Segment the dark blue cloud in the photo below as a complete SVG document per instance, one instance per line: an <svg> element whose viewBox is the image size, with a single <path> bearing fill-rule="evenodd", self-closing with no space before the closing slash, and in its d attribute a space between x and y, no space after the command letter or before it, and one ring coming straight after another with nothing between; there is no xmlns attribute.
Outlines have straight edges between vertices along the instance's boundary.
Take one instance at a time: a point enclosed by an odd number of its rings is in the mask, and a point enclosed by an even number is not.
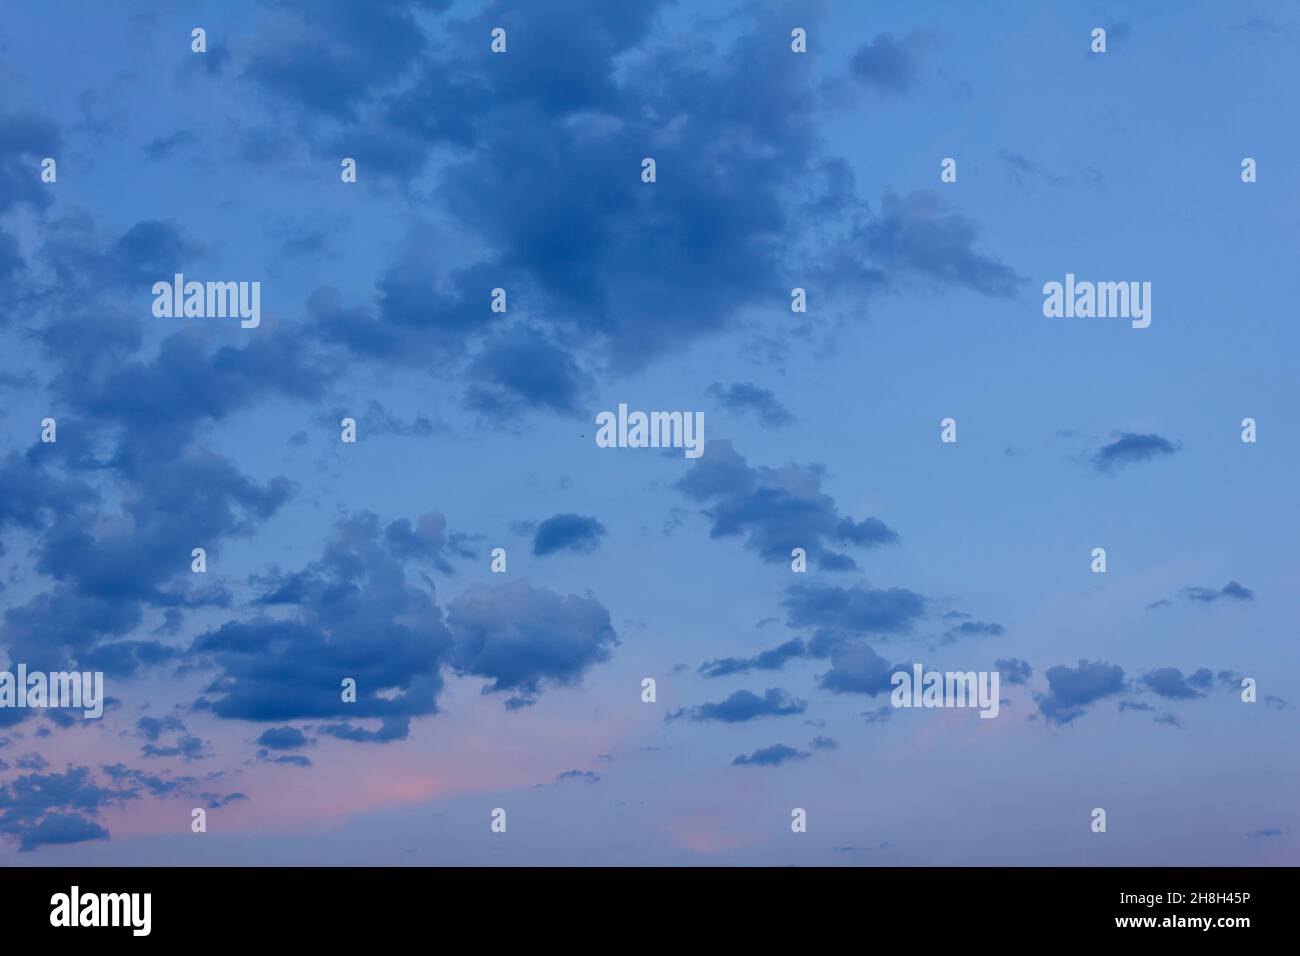
<svg viewBox="0 0 1300 956"><path fill-rule="evenodd" d="M344 724L321 726L320 733L356 740L397 739L404 736L410 717L437 713L437 697L443 686L441 671L453 644L431 591L406 575L403 558L410 554L403 534L390 540L379 517L367 512L340 520L321 557L300 571L287 574L276 572L253 581L262 588L253 606L288 608L292 613L287 619L260 615L248 620L232 620L197 637L191 649L197 660L219 671L199 704L221 717L259 721L280 721L304 718L381 718L386 722L380 731L369 731ZM346 677L356 681L356 702L342 700L342 682Z"/></svg>
<svg viewBox="0 0 1300 956"><path fill-rule="evenodd" d="M1210 670L1202 668L1186 678L1178 668L1164 667L1149 672L1141 677L1141 684L1161 697L1175 699L1189 699L1203 696L1213 682L1213 675Z"/></svg>
<svg viewBox="0 0 1300 956"><path fill-rule="evenodd" d="M937 194L921 191L901 197L889 191L883 196L880 216L865 230L863 241L878 261L941 286L966 287L990 296L1009 297L1023 284L1023 277L998 260L976 252L973 246L980 230L973 221L955 212Z"/></svg>
<svg viewBox="0 0 1300 956"><path fill-rule="evenodd" d="M1184 596L1190 600L1203 603L1212 603L1221 599L1230 599L1236 601L1252 601L1255 596L1254 592L1234 580L1219 589L1196 586L1188 587L1183 590Z"/></svg>
<svg viewBox="0 0 1300 956"><path fill-rule="evenodd" d="M568 780L579 780L591 784L599 782L603 775L590 771L582 771L574 769L557 774L555 778L556 783L562 782Z"/></svg>
<svg viewBox="0 0 1300 956"><path fill-rule="evenodd" d="M7 145L0 160L0 213L6 213L21 202L37 208L43 208L50 203L49 186L41 182L39 175L39 161L47 156L56 158L60 155L63 137L58 125L49 119L31 112L17 113L0 113L0 140Z"/></svg>
<svg viewBox="0 0 1300 956"><path fill-rule="evenodd" d="M1032 669L1028 662L1016 658L996 659L995 665L1000 673L1000 681L1009 684L1026 684L1032 673Z"/></svg>
<svg viewBox="0 0 1300 956"><path fill-rule="evenodd" d="M849 72L860 81L879 90L896 94L909 90L917 78L919 65L917 53L922 39L919 35L914 35L899 42L890 34L877 34L875 39L858 48L849 62Z"/></svg>
<svg viewBox="0 0 1300 956"><path fill-rule="evenodd" d="M738 382L724 388L721 384L714 382L707 391L716 398L720 405L732 412L754 412L763 424L769 427L778 427L792 423L794 418L771 390L759 387L750 382Z"/></svg>
<svg viewBox="0 0 1300 956"><path fill-rule="evenodd" d="M87 767L70 767L65 773L25 774L0 787L0 833L18 841L20 850L29 851L45 843L66 843L108 838L108 832L92 819L103 809L138 796L135 790L113 790L96 785Z"/></svg>
<svg viewBox="0 0 1300 956"><path fill-rule="evenodd" d="M391 553L398 559L426 561L445 574L453 573L448 558L472 559L477 556L471 545L474 537L462 532L448 531L446 517L439 512L430 512L419 516L414 526L405 518L392 521L384 530L384 541Z"/></svg>
<svg viewBox="0 0 1300 956"><path fill-rule="evenodd" d="M563 415L577 415L580 410L580 399L592 381L570 354L543 334L533 331L516 330L488 344L476 357L469 370L473 381L465 396L466 407L497 419L512 419L531 409L545 409Z"/></svg>
<svg viewBox="0 0 1300 956"><path fill-rule="evenodd" d="M744 722L762 717L798 715L805 712L808 706L805 701L789 697L785 691L779 688L770 688L761 697L748 690L736 691L720 702L702 704L667 713L665 720L672 721L683 717L695 722L719 721L729 723Z"/></svg>
<svg viewBox="0 0 1300 956"><path fill-rule="evenodd" d="M257 751L258 759L268 763L305 768L313 766L312 761L307 756L299 754L282 754L274 755L268 750L264 748Z"/></svg>
<svg viewBox="0 0 1300 956"><path fill-rule="evenodd" d="M67 813L52 812L47 814L37 823L21 833L19 849L24 852L31 851L42 845L54 845L78 843L109 838L109 832L101 825L80 815Z"/></svg>
<svg viewBox="0 0 1300 956"><path fill-rule="evenodd" d="M197 760L210 755L208 743L199 737L188 734L179 735L173 744L162 746L156 744L148 743L142 746L141 751L143 756L156 758L163 757L169 758L178 757L186 761Z"/></svg>
<svg viewBox="0 0 1300 956"><path fill-rule="evenodd" d="M1171 456L1179 450L1180 446L1157 434L1120 433L1114 439L1100 448L1092 457L1092 464L1099 472L1110 473L1132 464L1153 460L1161 456Z"/></svg>
<svg viewBox="0 0 1300 956"><path fill-rule="evenodd" d="M277 6L275 18L258 29L257 43L244 72L245 79L289 106L289 116L316 113L336 119L350 119L379 91L395 82L415 65L428 46L418 16L447 9L451 0L374 0L363 7L335 0L314 6L310 11L296 11L290 6Z"/></svg>
<svg viewBox="0 0 1300 956"><path fill-rule="evenodd" d="M889 93L902 93L910 89L916 78L918 70L917 51L920 41L918 37L910 37L899 43L891 33L880 33L868 44L861 45L850 60L850 74L870 87Z"/></svg>
<svg viewBox="0 0 1300 956"><path fill-rule="evenodd" d="M281 727L269 728L257 738L257 743L270 750L287 750L300 748L307 745L308 739L302 731L289 725Z"/></svg>
<svg viewBox="0 0 1300 956"><path fill-rule="evenodd" d="M1123 669L1116 665L1080 660L1077 667L1059 665L1049 668L1045 673L1049 686L1048 694L1036 695L1039 709L1050 722L1066 725L1085 713L1085 706L1103 698L1123 692L1125 686Z"/></svg>
<svg viewBox="0 0 1300 956"><path fill-rule="evenodd" d="M891 690L890 678L895 668L865 643L858 641L839 645L831 656L832 669L819 677L819 687L836 693L856 693L874 696Z"/></svg>
<svg viewBox="0 0 1300 956"><path fill-rule="evenodd" d="M409 735L409 720L402 717L387 717L382 720L378 729L372 730L348 722L320 725L317 729L319 733L339 739L355 742L372 743L385 743L407 739Z"/></svg>
<svg viewBox="0 0 1300 956"><path fill-rule="evenodd" d="M536 556L543 556L566 550L587 553L594 551L599 546L600 540L606 533L605 527L593 517L569 513L556 515L541 522L536 529L533 540L532 553Z"/></svg>
<svg viewBox="0 0 1300 956"><path fill-rule="evenodd" d="M750 754L738 756L732 761L733 765L744 766L777 766L788 761L796 761L805 759L810 755L783 744L779 744L759 749Z"/></svg>
<svg viewBox="0 0 1300 956"><path fill-rule="evenodd" d="M793 548L803 548L811 561L823 568L839 570L856 568L856 562L844 553L831 550L830 545L868 548L900 541L899 535L874 516L856 520L841 514L833 498L819 490L826 473L821 466L803 467L791 464L779 469L761 466L751 467L727 440L708 441L705 452L675 486L689 498L708 505L703 512L711 521L710 538L742 536L746 547L757 552L764 561L774 563L791 562Z"/></svg>
<svg viewBox="0 0 1300 956"><path fill-rule="evenodd" d="M755 656L744 658L729 657L712 660L700 665L698 672L706 677L719 677L747 673L752 670L781 670L787 661L807 656L807 649L802 639L795 638L776 647L761 652Z"/></svg>
<svg viewBox="0 0 1300 956"><path fill-rule="evenodd" d="M943 643L951 643L959 639L968 637L1001 636L1005 633L1005 628L999 623L975 621L963 621L945 631L943 637Z"/></svg>
<svg viewBox="0 0 1300 956"><path fill-rule="evenodd" d="M184 723L175 715L169 715L163 718L156 718L148 715L137 720L137 734L150 742L157 742L164 731L175 731L182 732L186 729Z"/></svg>
<svg viewBox="0 0 1300 956"><path fill-rule="evenodd" d="M527 704L547 685L562 686L574 684L594 665L608 660L619 640L611 624L608 610L593 596L561 595L520 580L493 587L477 585L460 594L448 607L447 626L452 637L451 665L461 674L487 678L484 693L510 691L516 700Z"/></svg>
<svg viewBox="0 0 1300 956"><path fill-rule="evenodd" d="M642 367L691 341L736 327L747 309L785 299L797 277L815 276L827 292L884 287L883 263L948 284L1004 295L1017 279L1011 270L971 248L978 229L967 219L940 209L934 197L885 198L879 218L854 193L848 164L826 154L815 127L824 99L812 72L790 68L788 49L770 39L789 32L785 15L750 7L724 14L727 49L713 49L710 29L685 46L655 32L657 3L609 4L590 0L536 8L491 3L465 17L416 17L386 5L362 24L354 14L284 15L267 27L245 75L282 117L281 103L294 107L296 138L322 157L355 156L360 168L405 190L436 164L435 198L450 212L455 233L440 236L427 226L378 281L377 310L322 289L308 308L329 339L367 357L412 365L480 350L467 367L469 408L507 419L530 406L572 415L589 381L584 368L594 364L616 370ZM899 44L883 36L858 65L862 78L894 85L909 76L914 37ZM531 324L482 344L500 323L487 310L487 293L508 277L512 301L525 303ZM785 412L758 390L726 397L758 405L769 421ZM493 57L483 41L497 25L508 30L509 54ZM651 153L659 166L655 184L640 182L640 160ZM245 129L248 140L277 138L265 127ZM530 143L527 162L520 162L519 142Z"/></svg>
<svg viewBox="0 0 1300 956"><path fill-rule="evenodd" d="M861 583L850 588L801 583L788 586L783 603L787 611L789 626L822 628L845 634L856 635L876 634L891 635L908 633L926 610L925 597L904 588L875 589Z"/></svg>

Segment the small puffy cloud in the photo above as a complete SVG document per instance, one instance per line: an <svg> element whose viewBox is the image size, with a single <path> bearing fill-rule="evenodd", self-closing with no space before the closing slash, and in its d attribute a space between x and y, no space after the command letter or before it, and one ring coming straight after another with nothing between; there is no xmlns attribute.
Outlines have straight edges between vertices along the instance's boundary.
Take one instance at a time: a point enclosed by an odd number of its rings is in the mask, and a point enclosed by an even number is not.
<svg viewBox="0 0 1300 956"><path fill-rule="evenodd" d="M1108 443L1102 446L1091 458L1091 463L1096 470L1103 473L1111 473L1133 464L1150 461L1163 456L1171 456L1180 450L1180 446L1157 434L1126 433L1120 433Z"/></svg>
<svg viewBox="0 0 1300 956"><path fill-rule="evenodd" d="M837 693L859 693L873 696L891 690L890 682L894 667L864 642L857 641L839 645L832 655L832 669L819 677L819 685L824 689Z"/></svg>
<svg viewBox="0 0 1300 956"><path fill-rule="evenodd" d="M1182 593L1189 600L1202 603L1211 603L1224 599L1241 602L1254 600L1255 594L1251 589L1245 587L1235 580L1231 580L1221 588L1193 586L1185 588Z"/></svg>
<svg viewBox="0 0 1300 956"><path fill-rule="evenodd" d="M810 754L782 744L778 744L756 750L752 754L737 756L732 763L738 766L777 766L788 761L796 761L806 759Z"/></svg>
<svg viewBox="0 0 1300 956"><path fill-rule="evenodd" d="M272 750L290 750L305 747L308 743L308 739L302 731L290 726L284 726L266 729L257 739L257 743L263 747Z"/></svg>
<svg viewBox="0 0 1300 956"><path fill-rule="evenodd" d="M753 412L766 427L778 427L792 423L793 417L772 391L758 386L750 382L738 382L725 387L715 381L708 389L709 394L713 395L721 406L732 412Z"/></svg>
<svg viewBox="0 0 1300 956"><path fill-rule="evenodd" d="M788 622L791 626L822 628L845 634L860 635L873 634L894 635L907 633L926 610L926 602L924 596L903 588L875 589L863 584L850 587L828 586L800 583L788 587L783 602L788 614Z"/></svg>
<svg viewBox="0 0 1300 956"><path fill-rule="evenodd" d="M1209 687L1213 684L1213 675L1210 670L1203 668L1185 678L1180 670L1174 667L1163 667L1150 672L1141 677L1141 684L1161 697L1172 699L1188 699L1204 696Z"/></svg>
<svg viewBox="0 0 1300 956"><path fill-rule="evenodd" d="M606 533L606 527L593 517L570 513L556 515L541 522L534 532L532 552L534 556L545 556L564 550L587 553L597 550L601 539Z"/></svg>
<svg viewBox="0 0 1300 956"><path fill-rule="evenodd" d="M453 640L451 663L459 673L487 678L484 692L510 692L522 706L532 701L546 685L562 686L577 683L589 668L608 659L619 640L611 624L609 612L594 596L561 596L546 589L533 587L526 579L492 587L477 585L460 594L448 607L447 625Z"/></svg>
<svg viewBox="0 0 1300 956"><path fill-rule="evenodd" d="M803 639L795 638L776 647L763 651L756 655L744 658L729 657L716 659L706 662L699 667L698 672L703 676L712 678L747 673L753 670L781 670L787 661L807 656L807 652Z"/></svg>
<svg viewBox="0 0 1300 956"><path fill-rule="evenodd" d="M713 440L675 487L689 498L706 506L703 512L711 521L710 538L743 537L746 546L768 563L790 562L793 548L803 548L810 559L823 569L844 570L857 567L853 558L831 546L872 547L899 542L899 535L874 516L856 520L841 513L832 497L820 491L825 475L821 466L788 465L778 469L750 465L727 440Z"/></svg>
<svg viewBox="0 0 1300 956"><path fill-rule="evenodd" d="M1049 722L1066 725L1085 713L1085 706L1105 697L1120 693L1124 688L1124 670L1117 665L1080 660L1077 667L1059 665L1049 668L1045 673L1049 686L1049 693L1037 695L1039 708Z"/></svg>
<svg viewBox="0 0 1300 956"><path fill-rule="evenodd" d="M731 723L747 721L766 716L783 716L801 714L807 709L807 702L795 698L791 698L781 688L770 688L761 697L748 690L736 691L721 702L703 704L671 712L664 718L671 721L683 717L695 722L718 721Z"/></svg>
<svg viewBox="0 0 1300 956"><path fill-rule="evenodd" d="M1010 684L1026 684L1032 673L1032 668L1026 661L1014 658L996 659L995 664L1001 675L1001 681Z"/></svg>
<svg viewBox="0 0 1300 956"><path fill-rule="evenodd" d="M880 33L868 44L864 44L856 50L850 62L850 74L861 82L877 90L888 93L905 93L912 87L918 72L917 50L921 41L920 35L914 34L900 42L890 33Z"/></svg>

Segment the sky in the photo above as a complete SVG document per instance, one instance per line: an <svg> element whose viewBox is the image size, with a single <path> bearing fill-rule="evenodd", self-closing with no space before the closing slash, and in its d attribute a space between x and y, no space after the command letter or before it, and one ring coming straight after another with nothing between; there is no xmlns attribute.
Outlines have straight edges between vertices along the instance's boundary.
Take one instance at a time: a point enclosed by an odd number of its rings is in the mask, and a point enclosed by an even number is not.
<svg viewBox="0 0 1300 956"><path fill-rule="evenodd" d="M1296 332L1290 309L1299 190L1295 10L1267 3L423 3L8 3L0 33L0 648L8 670L102 672L107 706L97 720L70 709L0 707L0 857L6 865L1295 865L1297 846L1297 505ZM1000 675L999 714L891 706L891 673L923 669ZM598 415L619 409L703 413L704 451L599 445ZM1047 317L1043 287L1078 281L1150 283L1148 328L1117 317ZM155 282L258 282L261 320L157 314Z"/></svg>

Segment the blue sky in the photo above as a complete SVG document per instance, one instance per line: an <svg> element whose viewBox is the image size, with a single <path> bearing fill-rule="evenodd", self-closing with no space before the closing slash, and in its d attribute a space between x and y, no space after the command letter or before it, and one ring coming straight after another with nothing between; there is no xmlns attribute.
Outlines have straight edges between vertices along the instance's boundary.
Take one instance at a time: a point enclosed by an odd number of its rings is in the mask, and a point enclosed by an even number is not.
<svg viewBox="0 0 1300 956"><path fill-rule="evenodd" d="M0 855L16 863L1274 864L1296 862L1296 621L1295 366L1289 263L1298 208L1294 15L1270 4L428 4L322 4L308 17L278 3L11 6L0 39L0 640L11 666L103 670L112 704L99 722L28 710L0 710ZM887 673L915 661L943 670L1001 670L1001 714L891 709ZM180 271L190 279L261 282L262 323L154 317L150 287ZM706 453L596 446L595 415L618 408L704 411ZM1044 317L1041 288L1065 277L1152 283L1152 323ZM809 572L791 573L790 545L808 549ZM1259 702L1240 701L1240 677L1258 680ZM190 832L192 808L208 808L208 833ZM792 28L808 30L808 53L790 52ZM189 549L203 546L209 571L192 574ZM357 419L358 442L340 442L341 418ZM808 832L791 833L791 808L808 810ZM488 829L494 807L510 814L506 835ZM808 312L790 312L793 287L808 289ZM1105 54L1089 52L1093 27L1109 31ZM357 159L357 183L340 181L341 158ZM1107 809L1107 833L1090 832L1092 808ZM488 570L494 547L507 549L507 573ZM507 53L488 50L495 26L507 29ZM1241 182L1242 157L1258 161L1258 182ZM1107 549L1107 573L1089 571L1094 547ZM359 680L355 704L336 691L345 676ZM1257 419L1258 442L1241 442L1242 418ZM57 418L58 442L39 441L45 417ZM939 181L944 157L958 160L957 182ZM207 30L207 53L190 51L193 27ZM957 443L939 441L945 417L957 419ZM57 159L57 182L41 182L42 158Z"/></svg>

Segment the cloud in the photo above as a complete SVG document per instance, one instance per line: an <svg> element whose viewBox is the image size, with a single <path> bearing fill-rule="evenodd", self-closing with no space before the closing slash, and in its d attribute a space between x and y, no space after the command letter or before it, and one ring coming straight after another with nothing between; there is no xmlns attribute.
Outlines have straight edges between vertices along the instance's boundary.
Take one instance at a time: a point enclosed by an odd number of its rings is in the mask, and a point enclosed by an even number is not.
<svg viewBox="0 0 1300 956"><path fill-rule="evenodd" d="M674 486L689 498L709 505L703 512L711 521L710 538L743 536L746 547L757 552L768 563L790 562L792 549L801 548L822 568L836 570L856 568L856 562L846 554L831 549L830 545L866 548L899 542L899 535L875 517L856 520L841 514L833 498L820 491L825 472L820 466L803 467L791 464L783 468L751 467L727 440L708 441L705 453Z"/></svg>
<svg viewBox="0 0 1300 956"><path fill-rule="evenodd" d="M301 748L308 744L308 739L302 731L289 725L280 727L268 728L257 738L257 743L268 749L275 750L289 750Z"/></svg>
<svg viewBox="0 0 1300 956"><path fill-rule="evenodd" d="M737 413L752 411L765 426L774 428L792 423L794 419L786 408L777 398L773 391L759 387L750 382L734 383L724 388L720 383L716 382L709 386L708 391L724 408Z"/></svg>
<svg viewBox="0 0 1300 956"><path fill-rule="evenodd" d="M1024 282L1023 277L998 260L976 252L973 244L980 231L974 222L950 209L946 201L932 192L918 191L904 197L888 192L883 197L880 216L866 229L863 238L868 249L883 263L901 268L939 284L968 288L993 297L1011 297Z"/></svg>
<svg viewBox="0 0 1300 956"><path fill-rule="evenodd" d="M959 639L968 637L1001 636L1005 633L1005 629L1001 624L989 622L973 621L963 621L944 632L942 643L952 643Z"/></svg>
<svg viewBox="0 0 1300 956"><path fill-rule="evenodd" d="M567 550L589 554L597 549L601 539L606 533L606 527L593 517L569 513L555 515L541 522L534 534L532 553L536 556L544 556Z"/></svg>
<svg viewBox="0 0 1300 956"><path fill-rule="evenodd" d="M405 527L392 536L374 513L364 512L339 520L321 556L296 573L274 572L252 580L261 592L251 602L258 615L210 629L195 639L190 650L196 663L217 668L218 674L196 705L224 718L257 721L280 721L310 718L381 718L381 731L367 731L344 723L321 726L319 732L349 740L389 740L404 737L411 717L435 714L443 682L441 668L447 663L454 644L427 580L421 585L405 572L405 562L416 554ZM356 682L356 702L343 702L341 686L349 678ZM269 608L285 609L289 615L274 618L263 612Z"/></svg>
<svg viewBox="0 0 1300 956"><path fill-rule="evenodd" d="M920 44L920 37L916 33L900 42L890 33L880 33L871 42L858 48L850 62L850 74L868 86L887 93L905 93L913 86L918 71L917 50Z"/></svg>
<svg viewBox="0 0 1300 956"><path fill-rule="evenodd" d="M398 560L427 562L444 574L451 574L453 570L448 558L472 559L477 556L470 544L474 536L460 532L448 531L446 518L441 512L429 512L419 516L413 526L409 520L404 518L395 520L388 524L384 531L384 544Z"/></svg>
<svg viewBox="0 0 1300 956"><path fill-rule="evenodd" d="M402 437L429 437L441 428L425 415L419 413L409 422L400 419L379 401L369 400L363 413L338 405L318 419L323 425L335 429L345 416L354 418L358 424L358 433L368 437L391 435Z"/></svg>
<svg viewBox="0 0 1300 956"><path fill-rule="evenodd" d="M157 742L164 731L177 731L182 732L186 729L184 723L175 715L169 715L163 718L158 718L147 716L139 718L137 722L137 735L152 742Z"/></svg>
<svg viewBox="0 0 1300 956"><path fill-rule="evenodd" d="M807 650L802 639L795 638L776 647L761 652L754 656L746 658L731 657L715 659L700 665L698 672L706 677L719 677L747 673L753 670L781 670L787 661L807 656Z"/></svg>
<svg viewBox="0 0 1300 956"><path fill-rule="evenodd" d="M108 838L108 832L93 819L102 809L138 796L134 790L112 790L96 785L87 767L69 767L66 773L24 774L0 787L0 833L18 842L20 851L31 851L44 844L61 844Z"/></svg>
<svg viewBox="0 0 1300 956"><path fill-rule="evenodd" d="M1179 669L1172 667L1163 667L1150 672L1141 677L1141 684L1161 697L1173 699L1189 699L1204 696L1209 687L1213 685L1213 675L1210 670L1202 668L1185 678Z"/></svg>
<svg viewBox="0 0 1300 956"><path fill-rule="evenodd" d="M495 420L508 421L531 409L574 416L590 386L589 367L623 373L662 359L697 340L739 327L751 311L786 297L795 277L822 273L827 291L857 282L881 288L885 277L877 257L935 280L1004 294L1015 273L971 248L976 226L928 199L886 200L879 220L854 192L848 164L829 154L817 130L825 98L814 74L788 68L789 52L770 38L789 31L782 13L751 6L726 12L684 45L658 29L658 3L618 4L582 2L544 9L490 3L480 10L440 17L383 7L367 22L331 11L311 18L279 10L251 56L245 76L274 119L249 119L242 134L264 156L276 155L274 124L293 123L293 137L320 157L354 156L365 173L407 190L430 170L433 197L448 214L446 225L416 227L396 262L380 274L374 304L349 304L327 287L313 295L308 310L327 340L371 359L419 367L441 358L442 370L468 378L465 405ZM889 90L908 86L920 38L881 36L854 61L860 80ZM754 407L769 423L785 419L783 408L743 383L724 397ZM508 22L509 54L482 56L482 36ZM488 313L486 293L505 281L510 276L508 315ZM640 160L649 154L657 161L657 182L640 182ZM531 143L528 163L519 163L518 143ZM714 48L710 37L724 34L726 49Z"/></svg>
<svg viewBox="0 0 1300 956"><path fill-rule="evenodd" d="M1249 832L1246 834L1249 839L1268 839L1283 835L1283 830L1279 828L1266 828Z"/></svg>
<svg viewBox="0 0 1300 956"><path fill-rule="evenodd" d="M306 768L313 766L312 761L304 755L298 754L288 754L272 755L269 750L262 748L257 751L257 755L260 760L268 763Z"/></svg>
<svg viewBox="0 0 1300 956"><path fill-rule="evenodd" d="M895 668L882 658L869 646L863 642L857 641L840 645L832 655L832 669L819 677L819 686L832 692L877 695L891 690L891 676Z"/></svg>
<svg viewBox="0 0 1300 956"><path fill-rule="evenodd" d="M684 717L694 722L719 721L729 723L744 722L762 717L795 715L804 713L808 707L805 701L790 697L781 688L770 688L761 697L748 690L737 690L721 702L704 704L669 712L664 719L670 721Z"/></svg>
<svg viewBox="0 0 1300 956"><path fill-rule="evenodd" d="M565 686L577 683L591 667L608 659L619 641L605 607L592 595L563 597L551 591L531 586L526 579L491 587L478 584L459 595L448 607L447 625L453 641L450 663L461 674L487 678L484 693L511 691L522 706L532 702L545 686Z"/></svg>
<svg viewBox="0 0 1300 956"><path fill-rule="evenodd" d="M788 761L796 761L806 759L810 754L782 744L779 744L756 750L751 754L738 756L732 761L733 765L746 766L777 766Z"/></svg>
<svg viewBox="0 0 1300 956"><path fill-rule="evenodd" d="M1186 599L1202 603L1211 603L1225 598L1237 601L1253 601L1255 596L1254 592L1234 580L1219 589L1203 587L1186 587L1182 592Z"/></svg>
<svg viewBox="0 0 1300 956"><path fill-rule="evenodd" d="M466 395L466 407L495 419L513 419L529 409L545 409L561 415L574 416L579 413L581 396L590 386L591 380L570 353L541 332L516 330L484 347L469 369L473 382Z"/></svg>
<svg viewBox="0 0 1300 956"><path fill-rule="evenodd" d="M1100 472L1109 474L1135 463L1150 461L1162 456L1171 456L1180 450L1180 446L1157 434L1138 434L1125 432L1118 435L1094 454L1091 460L1094 467Z"/></svg>
<svg viewBox="0 0 1300 956"><path fill-rule="evenodd" d="M155 138L144 145L142 151L146 159L157 161L169 159L182 147L197 141L195 135L191 130L181 129L162 137Z"/></svg>
<svg viewBox="0 0 1300 956"><path fill-rule="evenodd" d="M0 165L0 213L6 213L20 203L39 209L51 203L50 195L33 171L43 157L58 157L63 140L62 133L56 122L31 112L16 113L0 113L0 140L7 144Z"/></svg>
<svg viewBox="0 0 1300 956"><path fill-rule="evenodd" d="M365 743L386 743L403 740L409 738L409 720L404 717L383 717L378 729L373 730L347 722L319 725L316 730L324 735L347 741Z"/></svg>
<svg viewBox="0 0 1300 956"><path fill-rule="evenodd" d="M20 840L20 851L31 851L42 845L55 845L85 842L109 838L109 832L99 824L80 815L67 813L52 812L45 815L39 822L22 832Z"/></svg>
<svg viewBox="0 0 1300 956"><path fill-rule="evenodd" d="M1049 721L1058 724L1068 724L1086 712L1085 706L1105 697L1120 693L1124 688L1124 672L1121 667L1099 661L1091 663L1081 659L1075 668L1060 664L1045 671L1049 686L1049 693L1036 695L1040 710Z"/></svg>
<svg viewBox="0 0 1300 956"><path fill-rule="evenodd" d="M1001 675L1000 680L1008 684L1026 684L1032 673L1032 668L1026 661L1014 658L996 659L995 664Z"/></svg>
<svg viewBox="0 0 1300 956"><path fill-rule="evenodd" d="M558 774L555 778L555 782L558 783L568 780L579 780L589 784L597 783L601 779L602 775L591 771L582 771L574 769Z"/></svg>
<svg viewBox="0 0 1300 956"><path fill-rule="evenodd" d="M187 734L178 736L174 744L167 746L161 746L150 743L143 745L141 749L142 755L146 757L179 757L186 761L197 760L210 755L208 743L199 737Z"/></svg>
<svg viewBox="0 0 1300 956"><path fill-rule="evenodd" d="M788 586L783 603L787 611L787 623L793 627L814 627L852 635L894 635L908 633L926 610L926 600L921 595L904 588L874 589L863 583L848 588L799 583Z"/></svg>

